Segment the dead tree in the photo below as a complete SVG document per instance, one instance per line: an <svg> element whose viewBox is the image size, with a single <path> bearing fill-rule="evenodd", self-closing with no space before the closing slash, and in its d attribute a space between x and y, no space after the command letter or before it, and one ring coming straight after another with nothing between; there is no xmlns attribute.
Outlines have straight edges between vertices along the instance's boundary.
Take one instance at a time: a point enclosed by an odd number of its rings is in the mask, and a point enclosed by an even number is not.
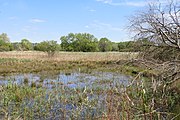
<svg viewBox="0 0 180 120"><path fill-rule="evenodd" d="M131 25L130 26L130 30L134 31L136 33L135 37L137 38L135 39L143 39L145 38L149 40L153 41L159 46L169 46L175 48L180 49L180 1L179 3L172 0L172 1L165 4L157 3L153 3L149 4L147 10L140 12L134 15L130 20Z"/></svg>

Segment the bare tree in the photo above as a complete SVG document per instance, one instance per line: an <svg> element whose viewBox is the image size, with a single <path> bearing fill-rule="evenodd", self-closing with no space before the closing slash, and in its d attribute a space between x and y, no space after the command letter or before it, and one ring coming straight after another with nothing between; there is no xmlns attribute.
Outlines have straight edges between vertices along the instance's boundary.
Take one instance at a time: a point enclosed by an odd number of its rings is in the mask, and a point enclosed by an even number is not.
<svg viewBox="0 0 180 120"><path fill-rule="evenodd" d="M156 3L152 3L148 5L148 9L145 11L139 12L139 13L134 15L130 20L131 25L130 26L130 30L134 31L136 33L135 37L139 39L143 39L145 38L152 41L156 42L156 44L163 46L169 46L171 47L180 49L180 2L174 0L172 0L167 3L168 4L161 4L160 2Z"/></svg>

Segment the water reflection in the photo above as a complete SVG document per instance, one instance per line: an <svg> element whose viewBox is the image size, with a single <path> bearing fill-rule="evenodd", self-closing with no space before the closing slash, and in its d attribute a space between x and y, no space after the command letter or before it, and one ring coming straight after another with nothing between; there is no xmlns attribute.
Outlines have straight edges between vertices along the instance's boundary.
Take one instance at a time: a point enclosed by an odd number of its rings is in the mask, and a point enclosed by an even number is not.
<svg viewBox="0 0 180 120"><path fill-rule="evenodd" d="M0 85L14 84L19 85L30 85L35 84L35 86L40 86L51 89L51 88L55 88L55 87L64 85L70 88L85 87L85 86L92 87L109 87L110 85L113 86L117 84L121 84L125 86L127 86L129 83L131 79L131 76L124 75L117 72L108 72L100 71L82 72L73 70L71 71L61 71L55 74L46 72L44 72L36 74L32 73L26 74L22 74L10 75L5 77L1 76L0 79Z"/></svg>

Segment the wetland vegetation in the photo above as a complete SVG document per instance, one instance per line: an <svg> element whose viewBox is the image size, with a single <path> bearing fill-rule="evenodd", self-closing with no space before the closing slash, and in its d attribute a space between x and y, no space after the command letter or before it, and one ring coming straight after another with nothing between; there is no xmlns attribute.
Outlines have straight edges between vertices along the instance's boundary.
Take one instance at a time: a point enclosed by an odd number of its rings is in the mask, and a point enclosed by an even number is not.
<svg viewBox="0 0 180 120"><path fill-rule="evenodd" d="M158 64L157 66L153 66L149 63L144 64L145 61L137 62L138 53L110 53L73 53L63 52L57 53L52 58L41 52L1 52L0 64L1 68L0 86L0 118L3 119L169 119L177 116L179 111L178 106L179 94L178 92L179 88L173 83L174 87L169 87L164 91L161 81L157 79L165 71L159 71L162 64ZM164 99L161 98L162 92L164 92ZM179 68L178 64L173 64ZM97 55L99 59L97 60Z"/></svg>

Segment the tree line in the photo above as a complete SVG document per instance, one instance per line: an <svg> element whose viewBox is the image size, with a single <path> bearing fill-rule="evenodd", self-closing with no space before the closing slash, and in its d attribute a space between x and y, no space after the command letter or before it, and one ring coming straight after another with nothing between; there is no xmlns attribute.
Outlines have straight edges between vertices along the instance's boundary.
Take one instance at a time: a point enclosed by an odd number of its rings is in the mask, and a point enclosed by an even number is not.
<svg viewBox="0 0 180 120"><path fill-rule="evenodd" d="M121 42L115 43L117 42L112 42L107 38L101 38L99 41L94 35L87 33L69 33L68 35L60 37L61 44L58 44L58 42L53 40L41 41L43 42L37 43L33 43L31 42L27 39L22 39L21 42L15 42L11 43L6 33L2 33L1 35L0 33L0 51L14 51L12 50L19 51L31 51L33 50L38 51L42 51L46 52L51 55L53 55L55 51L61 51L80 52L102 52L115 51L128 52L139 51L136 49L134 49L135 43L134 41Z"/></svg>

